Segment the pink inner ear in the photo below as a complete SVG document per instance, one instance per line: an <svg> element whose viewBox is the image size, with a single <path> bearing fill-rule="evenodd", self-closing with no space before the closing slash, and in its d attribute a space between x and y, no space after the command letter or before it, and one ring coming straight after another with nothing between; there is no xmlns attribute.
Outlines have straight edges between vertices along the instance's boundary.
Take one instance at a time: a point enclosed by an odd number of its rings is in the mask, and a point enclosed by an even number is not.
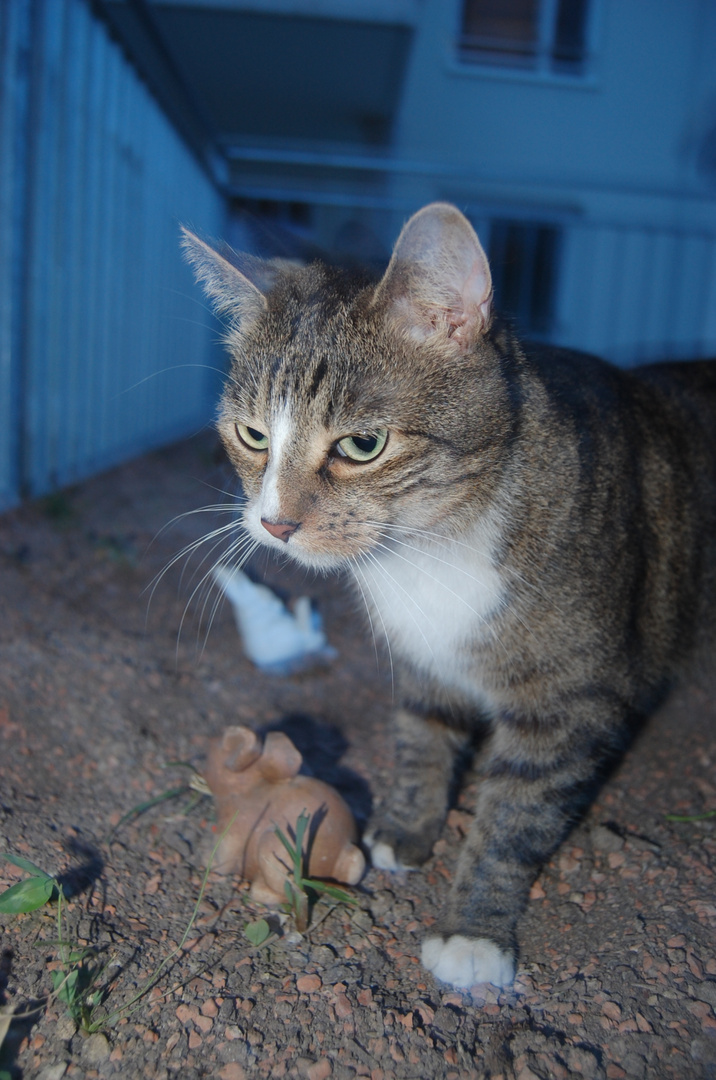
<svg viewBox="0 0 716 1080"><path fill-rule="evenodd" d="M492 297L492 285L487 262L481 250L480 257L476 258L465 282L463 293L465 307L468 312L476 308L484 325L488 321Z"/></svg>
<svg viewBox="0 0 716 1080"><path fill-rule="evenodd" d="M402 231L385 275L376 292L376 302L385 297L389 302L388 315L415 340L424 341L436 334L447 338L453 349L467 349L488 324L490 316L492 285L488 261L471 224L455 207L447 204L433 204L413 215Z"/></svg>

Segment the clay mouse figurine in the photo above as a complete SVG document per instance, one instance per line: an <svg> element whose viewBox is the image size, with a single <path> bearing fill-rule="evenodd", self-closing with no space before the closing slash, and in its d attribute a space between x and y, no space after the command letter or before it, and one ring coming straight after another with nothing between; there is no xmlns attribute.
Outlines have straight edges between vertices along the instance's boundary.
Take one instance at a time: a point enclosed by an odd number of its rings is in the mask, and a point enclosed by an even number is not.
<svg viewBox="0 0 716 1080"><path fill-rule="evenodd" d="M307 876L350 884L358 883L365 868L365 857L356 845L357 831L351 811L338 793L325 782L298 774L303 758L291 740L281 732L269 732L262 743L257 734L245 726L231 726L220 737L211 741L208 762L204 775L215 800L218 820L217 831L222 832L236 814L216 853L215 868L221 873L235 873L252 882L250 893L252 898L269 905L285 902L284 884L290 872L288 855L274 829L277 825L288 838L293 839L298 817L305 809L311 816L304 843L308 859Z"/></svg>

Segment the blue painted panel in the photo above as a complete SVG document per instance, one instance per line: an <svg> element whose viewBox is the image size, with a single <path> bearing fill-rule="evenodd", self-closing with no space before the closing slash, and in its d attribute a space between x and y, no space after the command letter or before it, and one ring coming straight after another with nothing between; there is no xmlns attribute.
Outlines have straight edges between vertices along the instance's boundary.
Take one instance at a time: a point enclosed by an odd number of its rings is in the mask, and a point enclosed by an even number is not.
<svg viewBox="0 0 716 1080"><path fill-rule="evenodd" d="M0 5L0 508L67 484L156 446L191 433L211 419L218 380L208 367L222 361L213 344L215 329L178 250L178 223L184 220L213 235L223 231L223 198L172 127L86 0L11 0Z"/></svg>

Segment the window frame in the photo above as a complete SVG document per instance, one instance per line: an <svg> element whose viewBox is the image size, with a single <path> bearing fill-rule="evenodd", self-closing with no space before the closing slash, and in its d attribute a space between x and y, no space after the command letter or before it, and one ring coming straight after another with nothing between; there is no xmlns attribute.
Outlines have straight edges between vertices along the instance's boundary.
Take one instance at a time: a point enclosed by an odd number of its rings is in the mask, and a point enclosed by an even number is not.
<svg viewBox="0 0 716 1080"><path fill-rule="evenodd" d="M556 26L556 13L558 0L535 0L540 5L538 47L534 65L494 61L487 58L487 51L482 55L477 51L470 54L461 46L464 0L456 0L453 9L453 34L447 58L447 67L453 74L515 82L546 83L553 85L586 88L593 88L597 83L598 70L597 63L601 45L603 13L603 0L588 0L584 37L585 43L583 64L580 71L558 70L553 66L551 52L553 37L548 36L548 31Z"/></svg>

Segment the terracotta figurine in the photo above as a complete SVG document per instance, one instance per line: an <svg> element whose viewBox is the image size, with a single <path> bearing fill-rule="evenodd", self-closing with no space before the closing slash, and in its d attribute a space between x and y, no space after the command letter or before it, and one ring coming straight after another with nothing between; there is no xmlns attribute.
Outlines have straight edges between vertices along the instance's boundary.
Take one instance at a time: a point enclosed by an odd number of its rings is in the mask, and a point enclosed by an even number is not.
<svg viewBox="0 0 716 1080"><path fill-rule="evenodd" d="M204 776L215 799L219 834L229 827L218 848L214 866L222 873L235 873L252 882L250 894L253 899L272 906L286 900L284 883L292 871L288 854L275 831L277 825L290 840L294 840L296 823L303 810L311 817L306 833L303 850L308 856L307 877L329 879L352 885L359 881L365 868L365 857L356 845L357 829L350 809L335 789L320 780L298 774L303 757L288 737L281 732L269 732L263 741L248 727L234 726L227 729L222 737L212 740Z"/></svg>

